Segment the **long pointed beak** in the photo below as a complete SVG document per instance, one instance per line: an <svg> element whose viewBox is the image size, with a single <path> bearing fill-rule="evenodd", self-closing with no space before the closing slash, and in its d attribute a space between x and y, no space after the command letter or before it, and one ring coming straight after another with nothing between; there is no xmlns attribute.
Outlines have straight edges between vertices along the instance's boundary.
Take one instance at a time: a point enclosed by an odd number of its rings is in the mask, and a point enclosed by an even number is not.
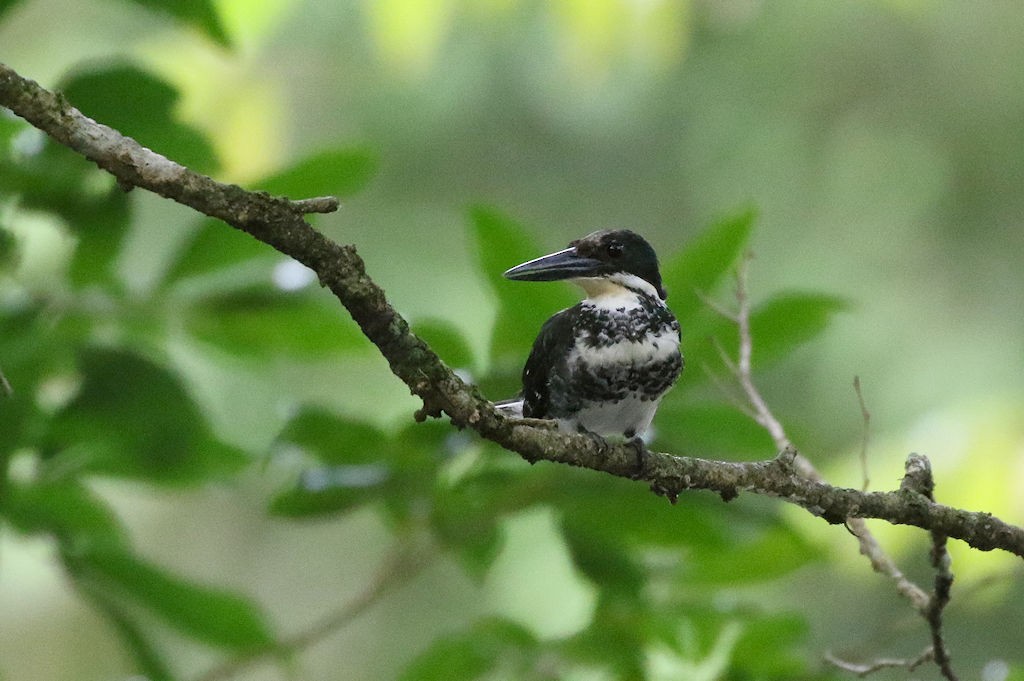
<svg viewBox="0 0 1024 681"><path fill-rule="evenodd" d="M514 267L504 272L503 276L511 280L532 281L552 281L592 276L596 275L599 269L604 263L599 260L579 255L575 247L571 247L560 251L534 259Z"/></svg>

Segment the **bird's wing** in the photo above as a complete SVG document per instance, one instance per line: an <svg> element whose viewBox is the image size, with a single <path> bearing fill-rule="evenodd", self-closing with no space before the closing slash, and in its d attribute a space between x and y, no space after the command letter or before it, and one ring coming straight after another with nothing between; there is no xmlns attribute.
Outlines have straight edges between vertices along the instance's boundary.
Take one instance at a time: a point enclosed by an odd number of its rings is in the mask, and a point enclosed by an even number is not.
<svg viewBox="0 0 1024 681"><path fill-rule="evenodd" d="M564 380L567 376L568 370L566 360L574 343L572 307L558 313L548 319L542 327L535 341L530 355L525 365L522 378L523 386L523 415L527 417L540 418L552 418L551 407L551 380Z"/></svg>

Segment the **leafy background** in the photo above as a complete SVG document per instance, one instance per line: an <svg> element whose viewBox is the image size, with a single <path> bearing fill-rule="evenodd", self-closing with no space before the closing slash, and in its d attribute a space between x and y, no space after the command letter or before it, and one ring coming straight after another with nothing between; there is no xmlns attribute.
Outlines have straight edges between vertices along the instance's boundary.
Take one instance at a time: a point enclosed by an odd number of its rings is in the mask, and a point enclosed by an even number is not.
<svg viewBox="0 0 1024 681"><path fill-rule="evenodd" d="M316 226L359 248L371 272L426 339L495 398L512 392L534 331L548 314L575 299L569 287L504 283L497 273L601 226L628 225L645 233L660 251L671 303L683 323L688 370L655 422L659 449L728 458L769 457L771 442L712 385L724 372L714 347L736 342L697 291L729 304L731 266L746 246L752 247L758 379L799 445L837 483L857 486L863 425L850 381L859 374L873 416L869 454L872 485L889 489L911 449L933 458L941 500L1021 522L1021 253L1022 17L1013 3L604 2L223 0L219 1L0 1L0 58L142 143L216 177L291 196L339 195L345 207ZM124 194L107 176L8 116L0 118L0 365L16 392L0 403L0 679L198 678L221 662L276 650L240 678L776 679L842 678L819 661L825 649L852 659L915 655L927 642L923 625L866 564L847 535L771 500L688 494L673 508L635 484L553 466L532 466L438 423L412 424L415 403L331 298L303 270L242 234L140 191ZM1024 616L1016 562L953 546L958 584L947 617L948 640L964 677L997 680L1022 673L1019 634ZM388 573L373 604L318 644L297 649L294 636L361 597ZM879 526L881 539L913 577L928 581L923 533Z"/></svg>

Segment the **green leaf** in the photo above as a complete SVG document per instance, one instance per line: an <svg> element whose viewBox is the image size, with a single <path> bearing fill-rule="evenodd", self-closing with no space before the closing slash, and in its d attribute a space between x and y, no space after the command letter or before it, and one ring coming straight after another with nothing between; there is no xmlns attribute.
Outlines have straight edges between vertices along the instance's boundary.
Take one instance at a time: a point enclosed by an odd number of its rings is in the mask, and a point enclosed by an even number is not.
<svg viewBox="0 0 1024 681"><path fill-rule="evenodd" d="M265 281L269 281L271 268L280 261L282 256L251 236L214 219L203 219L188 244L183 248L176 261L167 274L165 282L175 282L235 266L247 261L258 261L266 272Z"/></svg>
<svg viewBox="0 0 1024 681"><path fill-rule="evenodd" d="M318 517L347 512L357 507L380 498L385 485L390 480L390 472L387 466L380 464L367 464L359 466L338 466L314 468L304 471L296 486L279 493L272 499L269 509L272 515L295 518Z"/></svg>
<svg viewBox="0 0 1024 681"><path fill-rule="evenodd" d="M218 166L214 149L200 131L177 120L176 113L179 95L172 85L130 64L123 63L78 72L61 84L60 89L73 105L87 115L133 138L141 144L199 172L208 173L215 171ZM172 5L189 5L175 0Z"/></svg>
<svg viewBox="0 0 1024 681"><path fill-rule="evenodd" d="M0 0L0 18L2 18L3 14L17 3L20 0Z"/></svg>
<svg viewBox="0 0 1024 681"><path fill-rule="evenodd" d="M721 502L708 496L696 494L686 496L686 503L671 505L664 499L651 494L638 494L636 485L626 480L574 474L571 480L562 479L559 485L548 492L548 500L559 509L563 516L563 526L571 532L583 537L599 536L601 541L616 545L617 550L656 546L663 548L718 545L724 541L722 525L719 521ZM680 527L686 527L686 532L680 532Z"/></svg>
<svg viewBox="0 0 1024 681"><path fill-rule="evenodd" d="M290 167L255 184L262 189L272 194L298 199L326 195L346 197L355 194L362 190L374 175L376 171L376 162L374 157L364 150L352 149L335 149L321 152L302 160Z"/></svg>
<svg viewBox="0 0 1024 681"><path fill-rule="evenodd" d="M605 591L633 595L637 594L646 582L646 577L643 569L623 546L612 539L611 533L584 531L567 515L562 522L562 533L575 565L585 576Z"/></svg>
<svg viewBox="0 0 1024 681"><path fill-rule="evenodd" d="M0 194L7 192L18 195L20 204L26 208L58 216L72 231L77 243L69 270L70 277L75 286L115 283L113 263L120 251L131 217L131 202L125 192L118 188L113 178L70 150L47 138L41 141L42 148L36 153L17 155L9 162L4 162L4 172L0 173Z"/></svg>
<svg viewBox="0 0 1024 681"><path fill-rule="evenodd" d="M500 526L501 519L508 513L530 503L525 495L515 494L517 475L505 470L489 470L462 478L453 486L439 485L435 491L430 525L441 543L455 550L456 554L471 577L482 579L498 555L504 542L504 534Z"/></svg>
<svg viewBox="0 0 1024 681"><path fill-rule="evenodd" d="M468 344L457 329L447 321L439 319L423 319L412 324L411 328L414 334L424 340L441 358L448 366L456 368L472 368L474 364L472 351Z"/></svg>
<svg viewBox="0 0 1024 681"><path fill-rule="evenodd" d="M211 645L241 651L271 645L273 639L261 612L247 599L232 593L200 585L169 574L156 566L125 552L111 551L95 551L73 557L78 566L78 573L144 606L182 633Z"/></svg>
<svg viewBox="0 0 1024 681"><path fill-rule="evenodd" d="M0 223L0 273L12 269L16 264L19 258L17 241L12 233Z"/></svg>
<svg viewBox="0 0 1024 681"><path fill-rule="evenodd" d="M55 418L51 430L49 451L56 453L49 463L53 470L71 473L81 469L118 476L140 478L158 482L176 483L201 481L236 470L248 461L243 454L213 437L201 412L175 375L147 359L124 350L90 348L81 355L82 386L78 394Z"/></svg>
<svg viewBox="0 0 1024 681"><path fill-rule="evenodd" d="M90 198L74 216L67 215L75 230L77 241L69 272L72 282L80 287L90 284L110 284L116 281L116 261L131 222L131 202L125 193L116 187L102 195Z"/></svg>
<svg viewBox="0 0 1024 681"><path fill-rule="evenodd" d="M79 580L77 584L79 589L106 618L111 622L139 666L139 670L148 681L173 681L174 677L163 657L149 639L135 620L122 608L120 603L103 590L84 580Z"/></svg>
<svg viewBox="0 0 1024 681"><path fill-rule="evenodd" d="M0 453L11 452L22 447L37 448L39 433L45 431L47 418L38 397L39 385L43 381L68 375L67 365L73 360L71 347L82 341L80 336L65 323L54 324L47 306L40 301L30 302L22 306L0 306L0 367L11 386L13 393L0 398Z"/></svg>
<svg viewBox="0 0 1024 681"><path fill-rule="evenodd" d="M374 463L387 458L391 443L383 432L371 425L349 419L319 407L306 407L290 420L278 438L279 445L295 445L324 463L342 465Z"/></svg>
<svg viewBox="0 0 1024 681"><path fill-rule="evenodd" d="M701 456L731 459L762 459L770 455L774 446L768 433L749 416L730 404L716 404L705 401L696 404L686 398L674 399L671 393L660 406L655 422L656 437L659 442L670 443L669 449L673 451L701 452Z"/></svg>
<svg viewBox="0 0 1024 681"><path fill-rule="evenodd" d="M388 449L387 458L394 474L382 501L389 518L400 525L411 522L418 526L422 524L423 509L431 507L437 493L437 477L443 462L466 446L468 436L454 431L449 424L441 420L434 420L423 423L412 423L401 431Z"/></svg>
<svg viewBox="0 0 1024 681"><path fill-rule="evenodd" d="M761 367L785 356L798 346L814 338L826 329L833 316L838 312L847 309L849 303L838 297L814 293L789 293L775 296L755 308L751 313L750 325L753 342L753 361L755 367Z"/></svg>
<svg viewBox="0 0 1024 681"><path fill-rule="evenodd" d="M509 673L496 675L497 678L524 678L529 662L535 658L534 652L538 645L536 639L522 626L507 620L492 618L477 623L467 631L435 641L432 646L413 660L399 677L399 681L469 681L483 678L494 670L500 669Z"/></svg>
<svg viewBox="0 0 1024 681"><path fill-rule="evenodd" d="M120 521L104 501L99 498L80 482L75 480L30 483L8 482L0 499L0 512L15 527L22 532L32 534L47 533L60 540L65 546L81 549L127 550L128 540Z"/></svg>
<svg viewBox="0 0 1024 681"><path fill-rule="evenodd" d="M567 642L564 650L573 657L584 662L589 666L597 665L608 670L608 678L625 679L644 679L644 652L655 617L643 595L602 590L590 625Z"/></svg>
<svg viewBox="0 0 1024 681"><path fill-rule="evenodd" d="M542 325L552 314L576 302L565 283L533 283L515 282L504 279L501 274L510 267L542 255L546 252L538 247L523 226L487 208L479 207L472 211L472 225L478 265L485 280L491 284L499 303L497 319L493 332L490 352L492 361L498 365L509 364L521 367L527 357L530 346Z"/></svg>
<svg viewBox="0 0 1024 681"><path fill-rule="evenodd" d="M692 240L683 251L667 260L661 267L664 283L677 316L685 327L689 317L705 305L698 294L709 294L730 271L740 256L750 236L756 215L752 209L719 222Z"/></svg>
<svg viewBox="0 0 1024 681"><path fill-rule="evenodd" d="M684 570L683 582L689 587L696 583L727 586L769 581L780 577L823 557L823 551L811 544L795 530L779 519L771 519L769 524L754 522L747 518L732 531L732 541L727 550L699 552L693 555Z"/></svg>
<svg viewBox="0 0 1024 681"><path fill-rule="evenodd" d="M731 666L740 678L786 681L798 678L804 678L808 671L806 651L804 647L808 631L807 622L800 616L793 614L764 615L744 618L742 634L733 649Z"/></svg>
<svg viewBox="0 0 1024 681"><path fill-rule="evenodd" d="M326 303L327 295L319 291L288 292L250 289L209 297L198 302L187 312L186 329L199 340L210 343L231 355L260 359L282 355L303 358L316 358L337 353L367 350L369 345L355 323L337 305Z"/></svg>
<svg viewBox="0 0 1024 681"><path fill-rule="evenodd" d="M218 44L224 47L231 47L231 41L220 18L213 0L131 0L137 4L152 10L168 14L180 21L198 29Z"/></svg>
<svg viewBox="0 0 1024 681"><path fill-rule="evenodd" d="M270 506L270 512L275 515L289 517L312 517L344 512L380 497L392 478L392 468L387 459L393 444L381 431L367 424L353 421L319 408L311 407L303 410L290 421L278 439L278 446L286 449L294 447L328 465L314 467L304 470L298 482L292 487L276 495Z"/></svg>

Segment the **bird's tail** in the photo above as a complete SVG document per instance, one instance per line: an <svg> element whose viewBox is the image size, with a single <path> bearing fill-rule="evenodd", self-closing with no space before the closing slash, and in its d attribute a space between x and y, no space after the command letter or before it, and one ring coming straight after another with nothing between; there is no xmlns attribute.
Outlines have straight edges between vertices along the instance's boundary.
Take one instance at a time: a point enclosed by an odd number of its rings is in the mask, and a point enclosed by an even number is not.
<svg viewBox="0 0 1024 681"><path fill-rule="evenodd" d="M522 396L518 396L511 398L497 401L493 404L504 415L511 418L523 418L523 404L524 400Z"/></svg>

